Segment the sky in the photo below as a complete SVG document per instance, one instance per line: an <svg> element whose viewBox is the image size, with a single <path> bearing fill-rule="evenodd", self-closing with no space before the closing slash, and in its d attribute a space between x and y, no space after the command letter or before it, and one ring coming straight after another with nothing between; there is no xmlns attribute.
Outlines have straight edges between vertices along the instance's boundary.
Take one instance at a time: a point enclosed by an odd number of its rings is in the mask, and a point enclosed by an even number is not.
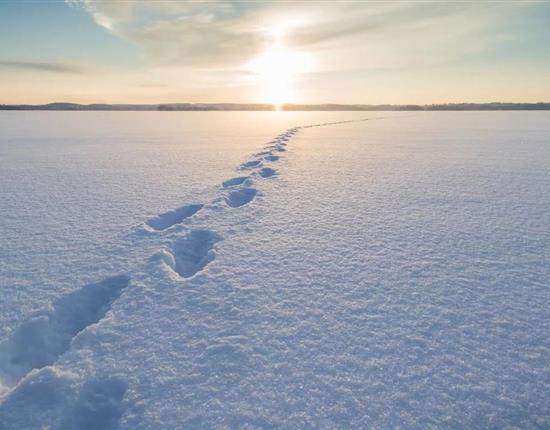
<svg viewBox="0 0 550 430"><path fill-rule="evenodd" d="M459 102L550 102L550 1L503 1L497 2L435 1L221 1L35 0L0 0L0 104L37 104L58 101L81 103L152 103L195 102L272 103L421 104Z"/></svg>

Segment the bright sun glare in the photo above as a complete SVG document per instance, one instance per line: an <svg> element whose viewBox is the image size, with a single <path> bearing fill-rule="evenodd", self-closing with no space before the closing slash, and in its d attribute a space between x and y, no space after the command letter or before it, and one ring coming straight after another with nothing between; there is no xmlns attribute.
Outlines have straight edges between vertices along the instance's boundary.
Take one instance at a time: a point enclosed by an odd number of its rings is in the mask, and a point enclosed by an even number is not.
<svg viewBox="0 0 550 430"><path fill-rule="evenodd" d="M255 74L259 82L263 100L280 108L282 104L295 100L296 96L296 82L300 77L300 75L308 71L310 64L308 56L303 53L300 53L285 46L283 39L286 32L284 26L280 25L271 29L270 34L273 38L273 41L269 48L250 63L249 68Z"/></svg>

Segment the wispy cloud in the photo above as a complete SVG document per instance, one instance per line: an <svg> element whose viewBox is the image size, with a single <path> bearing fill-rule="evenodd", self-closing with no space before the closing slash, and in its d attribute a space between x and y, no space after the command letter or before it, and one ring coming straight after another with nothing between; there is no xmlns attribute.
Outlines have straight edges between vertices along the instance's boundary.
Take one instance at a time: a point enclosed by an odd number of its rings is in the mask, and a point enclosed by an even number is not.
<svg viewBox="0 0 550 430"><path fill-rule="evenodd" d="M65 74L85 74L90 73L91 70L85 67L79 65L63 63L39 62L6 61L0 61L0 69L17 69L38 71Z"/></svg>
<svg viewBox="0 0 550 430"><path fill-rule="evenodd" d="M136 74L134 89L158 88L154 82L166 83L170 90L205 97L242 98L244 94L257 100L270 78L293 68L288 59L307 59L308 68L295 67L296 90L311 101L332 99L341 94L351 100L413 100L422 97L426 100L449 97L451 86L460 96L475 83L471 76L489 76L497 58L509 73L519 73L524 66L517 53L524 57L540 57L548 30L536 18L549 8L539 2L441 1L368 1L346 0L331 2L324 0L285 1L199 0L187 1L65 0L70 6L84 9L99 27L138 48L142 62L131 72ZM293 54L269 63L268 72L253 65L278 46ZM484 81L489 89L494 87L490 79Z"/></svg>
<svg viewBox="0 0 550 430"><path fill-rule="evenodd" d="M255 11L264 7L249 3L218 1L169 2L133 2L121 0L66 0L67 4L73 7L80 7L90 14L96 23L116 36L132 41L143 49L154 63L198 67L239 64L261 50L262 42L256 19Z"/></svg>
<svg viewBox="0 0 550 430"><path fill-rule="evenodd" d="M491 44L485 37L492 21L502 18L518 9L515 4L502 4L497 7L486 2L363 2L351 1L327 2L301 1L284 3L267 1L251 2L214 0L185 2L162 1L154 2L142 2L122 0L65 0L72 7L81 7L91 15L96 23L119 37L132 41L143 49L150 61L156 65L175 65L215 69L241 66L264 50L273 41L269 31L278 22L295 22L286 28L285 43L290 47L320 52L337 48L340 52L355 51L352 62L332 58L331 63L340 65L341 69L356 68L360 56L366 67L387 67L393 62L402 64L406 58L431 59L445 51L447 57L460 55L474 46L480 49ZM381 61L383 56L392 57L381 64L372 64L372 60ZM384 56L376 45L384 45Z"/></svg>
<svg viewBox="0 0 550 430"><path fill-rule="evenodd" d="M379 34L387 36L396 33L402 35L424 26L435 23L439 20L452 16L456 16L468 10L468 4L454 3L437 4L433 3L417 3L413 2L401 3L369 4L354 2L346 2L330 5L320 10L313 20L305 25L294 28L290 35L290 41L293 45L308 46L352 37L363 38L375 34Z"/></svg>

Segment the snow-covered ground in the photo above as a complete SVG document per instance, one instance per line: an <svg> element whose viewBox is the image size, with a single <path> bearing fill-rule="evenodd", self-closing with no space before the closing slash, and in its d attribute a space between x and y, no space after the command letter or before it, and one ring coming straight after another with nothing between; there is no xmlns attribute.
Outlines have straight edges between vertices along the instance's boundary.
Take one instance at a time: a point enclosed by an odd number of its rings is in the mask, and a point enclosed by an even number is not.
<svg viewBox="0 0 550 430"><path fill-rule="evenodd" d="M317 113L111 113L10 112L0 114L0 225L2 241L0 252L0 429L53 429L319 428L550 428L550 114L545 112Z"/></svg>

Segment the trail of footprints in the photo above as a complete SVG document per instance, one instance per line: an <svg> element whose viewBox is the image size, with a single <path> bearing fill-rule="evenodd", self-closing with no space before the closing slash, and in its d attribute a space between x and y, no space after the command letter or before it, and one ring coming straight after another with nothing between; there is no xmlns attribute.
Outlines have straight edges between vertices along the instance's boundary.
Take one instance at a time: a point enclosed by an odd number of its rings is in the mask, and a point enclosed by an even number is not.
<svg viewBox="0 0 550 430"><path fill-rule="evenodd" d="M86 285L54 301L50 308L32 315L12 332L10 337L0 343L0 429L11 429L10 423L13 418L13 410L21 410L26 402L35 400L32 387L38 391L43 390L41 379L50 377L49 366L53 366L62 355L70 349L73 339L90 326L101 321L130 284L130 276L119 275ZM84 381L77 397L63 413L60 429L115 429L122 414L121 404L126 388L126 382L107 377ZM238 170L246 174L226 180L221 184L222 200L230 208L238 208L248 205L257 196L257 191L253 186L255 178L268 178L276 175L276 169L263 165L279 160L274 151L282 151L288 140L299 128L294 128L277 137L268 148L240 166ZM209 229L191 229L182 237L176 240L169 250L165 250L162 260L182 279L190 278L205 268L215 258L214 245L223 238ZM205 205L199 203L186 205L158 215L144 222L144 229L153 233L160 233L186 221L203 209ZM32 373L42 368L46 373Z"/></svg>
<svg viewBox="0 0 550 430"><path fill-rule="evenodd" d="M265 163L275 163L286 150L287 143L302 128L318 127L370 120L375 118L362 119L322 123L291 128L279 135L266 145L263 150L257 153L249 160L242 163L238 168L241 175L223 181L221 185L223 200L228 207L234 209L243 207L251 203L259 193L253 186L255 179L260 178L264 179L273 177L277 175L277 171ZM212 231L207 235L208 230L190 230L185 237L177 241L171 249L162 251L162 260L182 278L191 278L214 260L215 254L213 248L222 238ZM145 222L146 230L157 232L167 230L191 218L198 212L204 208L204 204L191 204L159 215Z"/></svg>
<svg viewBox="0 0 550 430"><path fill-rule="evenodd" d="M278 136L267 145L264 150L257 153L249 160L241 164L238 168L241 175L223 181L221 185L222 200L227 207L234 209L243 207L251 203L258 196L258 191L253 186L255 180L269 178L276 176L277 172L275 168L265 165L278 161L281 156L275 154L286 151L285 147L292 136L299 131L299 126L290 129ZM209 230L201 229L202 230L190 229L185 236L179 239L169 249L161 250L157 256L174 272L181 278L186 279L194 276L215 259L214 245L222 240L221 236ZM145 228L150 231L163 231L182 223L205 207L200 204L192 204L161 214L145 222Z"/></svg>
<svg viewBox="0 0 550 430"><path fill-rule="evenodd" d="M55 364L61 355L68 351L74 338L88 327L101 321L130 284L130 276L119 275L86 285L54 301L51 308L33 315L14 330L9 338L0 343L0 420L10 416L9 404L18 402L17 387L26 385L26 376L35 370L44 369ZM115 429L122 412L120 405L126 389L126 383L115 378L107 378L85 381L76 400L64 415L61 428L72 429ZM287 143L300 129L360 121L353 120L296 127L285 131L268 144L264 150L254 155L252 159L241 164L238 169L245 174L228 179L220 185L224 203L231 209L241 208L251 203L259 192L252 186L256 178L270 178L277 175L277 170L264 164L275 162L280 159L280 153L285 152ZM192 278L215 259L214 245L224 238L209 229L190 229L184 236L176 240L169 250L163 251L162 260L182 279ZM153 233L163 232L190 219L206 206L202 204L190 204L168 211L144 222L144 229ZM23 398L27 388L23 388Z"/></svg>

